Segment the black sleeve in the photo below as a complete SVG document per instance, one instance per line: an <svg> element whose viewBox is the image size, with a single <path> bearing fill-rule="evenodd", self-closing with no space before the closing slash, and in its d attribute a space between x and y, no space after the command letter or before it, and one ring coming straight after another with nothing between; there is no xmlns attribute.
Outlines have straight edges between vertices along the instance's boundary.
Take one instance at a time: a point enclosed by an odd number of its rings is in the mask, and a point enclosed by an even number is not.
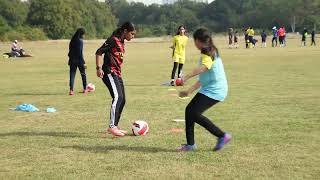
<svg viewBox="0 0 320 180"><path fill-rule="evenodd" d="M111 44L110 40L108 40L110 39L106 40L104 44L96 51L96 55L100 55L100 56L104 54L109 50L110 50Z"/></svg>

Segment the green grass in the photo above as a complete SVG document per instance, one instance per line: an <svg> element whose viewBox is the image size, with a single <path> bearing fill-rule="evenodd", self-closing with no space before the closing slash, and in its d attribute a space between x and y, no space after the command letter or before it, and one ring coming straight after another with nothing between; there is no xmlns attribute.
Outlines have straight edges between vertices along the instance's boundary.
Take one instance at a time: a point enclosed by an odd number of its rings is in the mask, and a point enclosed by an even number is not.
<svg viewBox="0 0 320 180"><path fill-rule="evenodd" d="M95 75L94 53L103 41L90 41L85 44L85 54L88 66L88 80L96 85L96 93L85 95L78 93L73 97L68 97L67 41L31 42L22 43L24 48L31 51L35 57L30 59L1 59L0 64L0 179L184 179L188 178L195 179L318 179L320 174L320 76L319 72L320 62L320 48L301 48L297 39L288 39L288 48L227 49L225 45L226 40L221 38L216 41L221 52L229 82L230 92L226 101L209 110L206 114L221 128L232 133L234 138L226 148L217 153L211 151L216 141L214 137L200 127L196 125L196 141L200 150L190 153L176 153L175 148L186 141L184 133L173 134L168 131L172 128L184 128L184 124L171 122L176 118L184 118L184 109L190 100L182 100L169 96L168 87L158 85L169 79L172 63L170 56L169 42L139 43L128 43L126 53L123 77L126 85L127 103L121 121L121 127L130 130L131 123L135 120L142 119L147 121L152 129L146 137L104 138L100 137L107 125L107 120L111 99L105 86ZM187 54L188 58L184 72L188 72L197 65L199 54L190 41ZM33 103L43 111L36 113L13 112L8 109L22 103ZM59 112L47 115L43 110L50 106L57 108ZM78 71L76 85L76 90L81 92L81 83ZM0 51L4 53L8 45L1 42Z"/></svg>

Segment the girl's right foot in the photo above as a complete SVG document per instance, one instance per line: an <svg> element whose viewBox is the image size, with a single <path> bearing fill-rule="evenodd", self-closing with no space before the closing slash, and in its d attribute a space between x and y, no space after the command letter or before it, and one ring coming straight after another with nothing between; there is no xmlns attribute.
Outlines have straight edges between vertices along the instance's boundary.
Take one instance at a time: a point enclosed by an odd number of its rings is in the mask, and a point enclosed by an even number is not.
<svg viewBox="0 0 320 180"><path fill-rule="evenodd" d="M70 90L69 95L72 96L74 95L74 91L72 90Z"/></svg>
<svg viewBox="0 0 320 180"><path fill-rule="evenodd" d="M182 146L177 149L179 152L195 151L197 148L196 144L192 145L183 144Z"/></svg>
<svg viewBox="0 0 320 180"><path fill-rule="evenodd" d="M87 94L89 91L90 90L87 89L83 90L83 94Z"/></svg>
<svg viewBox="0 0 320 180"><path fill-rule="evenodd" d="M128 131L123 130L118 127L117 127L119 131L125 135L129 134L128 133Z"/></svg>
<svg viewBox="0 0 320 180"><path fill-rule="evenodd" d="M217 144L216 145L214 149L214 151L218 151L224 147L224 145L226 145L232 138L232 136L230 134L226 133L225 133L224 137L218 138Z"/></svg>
<svg viewBox="0 0 320 180"><path fill-rule="evenodd" d="M120 131L117 127L113 127L115 128L108 128L108 130L106 130L114 136L121 137L125 136L125 134Z"/></svg>

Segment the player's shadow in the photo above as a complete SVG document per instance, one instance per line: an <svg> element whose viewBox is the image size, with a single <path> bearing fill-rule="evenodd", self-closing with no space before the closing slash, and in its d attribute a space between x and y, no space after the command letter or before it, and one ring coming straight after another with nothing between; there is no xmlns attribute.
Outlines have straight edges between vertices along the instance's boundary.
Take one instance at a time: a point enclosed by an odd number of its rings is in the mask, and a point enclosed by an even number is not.
<svg viewBox="0 0 320 180"><path fill-rule="evenodd" d="M0 133L0 137L17 136L27 136L25 137L32 136L40 136L57 137L62 137L67 138L65 137L72 138L80 138L85 137L77 133L71 132L30 132L22 131L20 132L14 132L4 133Z"/></svg>
<svg viewBox="0 0 320 180"><path fill-rule="evenodd" d="M47 93L31 92L20 92L16 93L9 93L6 95L13 96L53 96L60 95L64 95L67 94L62 92L54 93Z"/></svg>
<svg viewBox="0 0 320 180"><path fill-rule="evenodd" d="M159 85L155 84L127 84L124 86L133 87L159 87Z"/></svg>
<svg viewBox="0 0 320 180"><path fill-rule="evenodd" d="M61 148L65 148L69 149L69 148L78 150L83 151L98 153L108 153L108 152L113 150L120 151L133 151L147 153L153 153L170 152L178 152L176 151L171 149L167 149L156 147L150 147L144 146L146 147L136 146L128 146L124 145L114 146L91 146L79 145L75 145L73 146L64 146Z"/></svg>

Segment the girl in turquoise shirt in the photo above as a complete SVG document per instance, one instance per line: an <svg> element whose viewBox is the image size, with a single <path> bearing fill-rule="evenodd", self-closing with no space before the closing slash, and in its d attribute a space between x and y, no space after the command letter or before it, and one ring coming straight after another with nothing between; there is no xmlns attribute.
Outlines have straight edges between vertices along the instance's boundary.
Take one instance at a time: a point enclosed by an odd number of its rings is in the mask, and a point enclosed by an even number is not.
<svg viewBox="0 0 320 180"><path fill-rule="evenodd" d="M185 97L192 93L196 90L200 88L198 92L188 105L185 112L186 126L186 133L187 143L178 148L179 151L189 151L196 150L197 147L194 141L194 127L195 123L197 123L206 129L212 134L218 138L217 143L213 150L216 151L220 150L223 146L231 140L231 135L222 131L222 130L215 125L206 117L202 115L205 111L219 102L224 101L227 95L228 91L228 86L226 77L223 65L217 49L212 40L211 35L206 29L198 29L194 34L195 45L201 52L201 56L199 62L199 67L193 70L193 72L187 75L182 78L183 82L185 82L191 78L195 76L199 75L199 78L197 82L187 90L179 93L179 97Z"/></svg>

